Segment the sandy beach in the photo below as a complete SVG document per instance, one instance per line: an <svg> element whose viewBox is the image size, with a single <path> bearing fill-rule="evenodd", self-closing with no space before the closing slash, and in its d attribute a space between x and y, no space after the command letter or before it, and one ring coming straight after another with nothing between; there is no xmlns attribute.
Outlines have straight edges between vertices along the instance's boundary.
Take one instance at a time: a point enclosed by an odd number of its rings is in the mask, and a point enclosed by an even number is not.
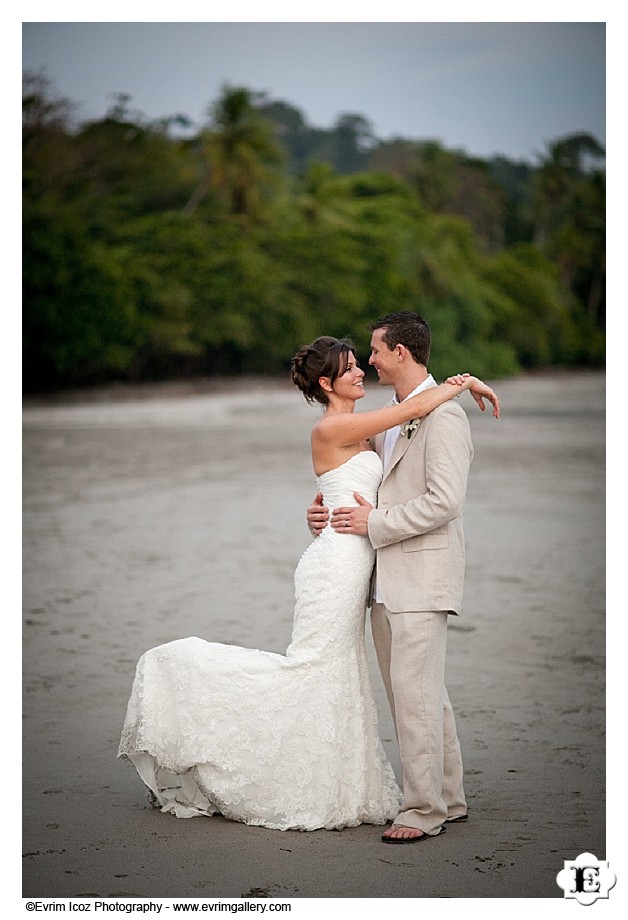
<svg viewBox="0 0 628 920"><path fill-rule="evenodd" d="M277 832L212 818L179 820L150 808L136 772L115 757L136 661L146 648L187 635L284 653L290 639L294 568L310 539L304 513L316 489L308 451L309 429L319 415L288 382L244 381L201 390L182 387L105 390L88 397L26 402L23 411L24 487L24 651L23 896L30 898L261 898L282 899L409 898L562 899L555 877L565 862L587 852L607 860L605 804L605 375L587 372L534 375L495 383L504 408L501 421L480 413L468 394L461 401L470 418L475 450L466 506L467 570L464 613L450 621L447 674L463 752L470 820L423 846L387 847L380 842L381 827L363 826L338 832ZM399 777L396 738L366 629L383 741ZM361 408L380 406L390 393L371 382Z"/></svg>

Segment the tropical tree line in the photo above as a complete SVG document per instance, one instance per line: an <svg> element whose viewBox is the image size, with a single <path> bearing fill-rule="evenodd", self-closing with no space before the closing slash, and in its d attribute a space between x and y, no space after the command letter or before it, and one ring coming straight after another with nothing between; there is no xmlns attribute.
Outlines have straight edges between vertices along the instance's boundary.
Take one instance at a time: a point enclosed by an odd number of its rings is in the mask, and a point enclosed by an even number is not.
<svg viewBox="0 0 628 920"><path fill-rule="evenodd" d="M25 389L31 391L117 379L134 381L199 374L284 373L296 348L320 334L351 335L362 355L368 352L368 321L401 308L418 311L431 323L435 344L430 368L438 377L461 367L492 378L548 366L600 366L604 359L605 273L605 153L594 138L580 134L556 140L535 164L473 158L433 142L376 139L364 117L345 113L329 131L309 127L299 110L243 88L225 87L200 131L180 116L151 122L119 96L104 119L76 123L72 101L58 97L42 75L26 76L23 101L23 364Z"/></svg>

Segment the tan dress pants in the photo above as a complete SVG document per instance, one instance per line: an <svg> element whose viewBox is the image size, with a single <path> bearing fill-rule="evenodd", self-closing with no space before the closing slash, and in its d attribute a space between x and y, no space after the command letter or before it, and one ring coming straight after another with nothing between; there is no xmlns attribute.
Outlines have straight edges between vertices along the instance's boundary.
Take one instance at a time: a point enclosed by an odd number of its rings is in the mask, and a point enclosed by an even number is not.
<svg viewBox="0 0 628 920"><path fill-rule="evenodd" d="M447 612L391 612L384 605L375 603L372 608L372 631L379 664L395 724L403 772L404 808L394 823L420 829L427 834L436 834L446 819L466 814L467 808L463 787L463 767L453 712L444 682L447 626Z"/></svg>

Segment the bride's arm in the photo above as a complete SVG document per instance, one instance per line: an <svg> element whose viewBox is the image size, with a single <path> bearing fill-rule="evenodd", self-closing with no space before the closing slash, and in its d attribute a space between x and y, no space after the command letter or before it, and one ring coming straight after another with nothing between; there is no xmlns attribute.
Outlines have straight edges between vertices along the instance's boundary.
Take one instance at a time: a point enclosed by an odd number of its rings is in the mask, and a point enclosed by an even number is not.
<svg viewBox="0 0 628 920"><path fill-rule="evenodd" d="M325 416L315 428L316 435L324 441L339 446L354 444L409 420L423 417L445 402L460 394L464 390L471 390L474 398L482 410L484 410L483 398L488 399L492 403L494 416L499 418L499 401L494 391L480 380L470 375L458 375L450 378L444 383L427 389L401 403L368 412L346 413Z"/></svg>

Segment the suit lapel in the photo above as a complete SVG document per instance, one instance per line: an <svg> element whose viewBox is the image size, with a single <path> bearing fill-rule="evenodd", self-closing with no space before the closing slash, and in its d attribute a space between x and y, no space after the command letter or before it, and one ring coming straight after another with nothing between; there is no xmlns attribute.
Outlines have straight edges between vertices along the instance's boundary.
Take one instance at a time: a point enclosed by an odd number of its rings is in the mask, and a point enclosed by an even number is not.
<svg viewBox="0 0 628 920"><path fill-rule="evenodd" d="M385 471L383 478L385 480L390 473L402 458L410 445L415 438L423 422L423 418L414 420L416 427L412 432L410 437L402 435L399 436L395 444L392 452L388 470ZM436 386L436 382L432 380L429 386ZM383 440L382 442L382 457L383 455Z"/></svg>
<svg viewBox="0 0 628 920"><path fill-rule="evenodd" d="M412 432L411 437L400 435L395 443L388 468L384 474L383 479L386 479L390 473L405 454L420 429L423 419L418 419L416 422L416 429Z"/></svg>

